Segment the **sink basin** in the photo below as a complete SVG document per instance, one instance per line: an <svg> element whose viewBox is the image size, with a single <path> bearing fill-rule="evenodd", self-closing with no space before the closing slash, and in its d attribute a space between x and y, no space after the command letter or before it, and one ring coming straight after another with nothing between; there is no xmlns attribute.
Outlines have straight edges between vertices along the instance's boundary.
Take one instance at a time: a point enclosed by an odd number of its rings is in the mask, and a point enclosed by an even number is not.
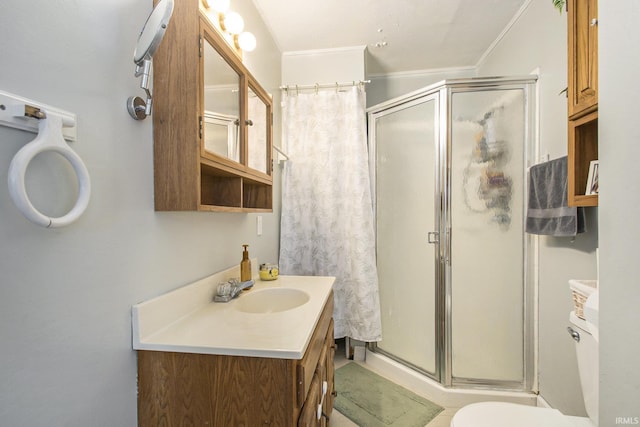
<svg viewBox="0 0 640 427"><path fill-rule="evenodd" d="M243 312L252 313L276 313L292 309L300 306L308 302L310 298L306 292L297 289L287 288L271 288L266 289L244 292L238 299L236 303L236 309Z"/></svg>

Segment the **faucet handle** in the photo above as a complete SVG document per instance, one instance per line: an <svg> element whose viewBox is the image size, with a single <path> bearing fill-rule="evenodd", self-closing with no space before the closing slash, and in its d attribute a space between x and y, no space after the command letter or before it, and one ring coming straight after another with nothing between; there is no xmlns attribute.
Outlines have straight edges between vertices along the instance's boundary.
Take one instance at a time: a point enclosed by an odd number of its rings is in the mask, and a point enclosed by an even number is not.
<svg viewBox="0 0 640 427"><path fill-rule="evenodd" d="M217 289L217 295L222 296L226 296L230 294L231 292L231 284L228 282L222 282L218 284Z"/></svg>
<svg viewBox="0 0 640 427"><path fill-rule="evenodd" d="M222 282L218 284L217 289L217 295L220 296L227 296L231 294L232 290L232 284L229 282Z"/></svg>

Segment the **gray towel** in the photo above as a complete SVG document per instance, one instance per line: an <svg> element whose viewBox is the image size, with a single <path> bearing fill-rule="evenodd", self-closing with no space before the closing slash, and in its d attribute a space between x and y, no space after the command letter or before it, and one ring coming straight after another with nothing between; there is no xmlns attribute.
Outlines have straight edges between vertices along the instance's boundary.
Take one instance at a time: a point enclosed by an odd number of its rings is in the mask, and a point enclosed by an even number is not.
<svg viewBox="0 0 640 427"><path fill-rule="evenodd" d="M532 234L559 236L574 236L585 231L585 221L583 208L567 207L567 156L533 166L529 169L529 191L528 206L525 231Z"/></svg>

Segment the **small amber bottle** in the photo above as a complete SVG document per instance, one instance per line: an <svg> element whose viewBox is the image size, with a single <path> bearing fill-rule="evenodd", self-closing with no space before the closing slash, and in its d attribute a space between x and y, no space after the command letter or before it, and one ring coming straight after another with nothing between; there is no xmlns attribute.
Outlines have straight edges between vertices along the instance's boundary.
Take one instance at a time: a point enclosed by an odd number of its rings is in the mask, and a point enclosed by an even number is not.
<svg viewBox="0 0 640 427"><path fill-rule="evenodd" d="M246 281L251 280L251 262L249 258L249 254L247 249L248 245L246 244L242 246L244 248L243 252L243 256L242 260L240 264L240 281L242 282Z"/></svg>

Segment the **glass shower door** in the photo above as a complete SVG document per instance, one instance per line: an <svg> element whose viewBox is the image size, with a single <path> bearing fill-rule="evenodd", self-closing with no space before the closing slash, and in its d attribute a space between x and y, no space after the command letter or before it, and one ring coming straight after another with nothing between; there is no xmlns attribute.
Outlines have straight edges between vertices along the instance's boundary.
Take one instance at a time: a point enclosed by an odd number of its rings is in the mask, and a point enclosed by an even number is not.
<svg viewBox="0 0 640 427"><path fill-rule="evenodd" d="M451 296L450 327L450 351L451 383L456 384L493 384L505 388L521 389L525 376L525 289L523 283L527 243L523 227L525 184L525 166L527 158L525 91L520 89L454 91L451 97L450 176L449 180L450 210L448 227L450 227L450 265L448 269L447 285Z"/></svg>
<svg viewBox="0 0 640 427"><path fill-rule="evenodd" d="M433 377L437 377L435 301L436 289L436 255L439 244L429 243L437 240L437 220L435 203L438 165L437 156L437 94L390 108L370 116L370 134L373 134L372 164L376 165L375 186L376 201L377 259L381 307L382 341L377 344L376 350L413 367Z"/></svg>

